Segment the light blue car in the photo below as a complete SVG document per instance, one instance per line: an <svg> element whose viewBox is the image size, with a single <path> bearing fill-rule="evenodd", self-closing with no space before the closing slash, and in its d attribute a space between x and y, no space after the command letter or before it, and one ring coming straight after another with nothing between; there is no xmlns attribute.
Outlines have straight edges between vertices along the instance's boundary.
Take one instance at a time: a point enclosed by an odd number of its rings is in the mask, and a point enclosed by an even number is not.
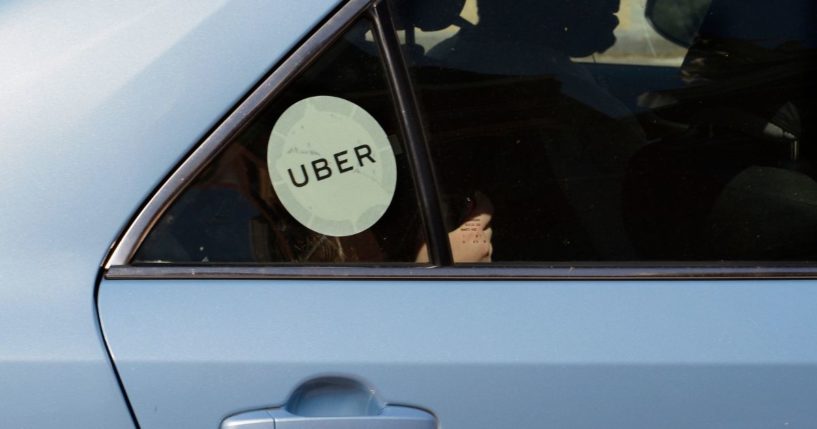
<svg viewBox="0 0 817 429"><path fill-rule="evenodd" d="M498 428L817 428L817 223L817 3L809 0L385 0L46 2L20 0L0 6L0 428L445 429Z"/></svg>

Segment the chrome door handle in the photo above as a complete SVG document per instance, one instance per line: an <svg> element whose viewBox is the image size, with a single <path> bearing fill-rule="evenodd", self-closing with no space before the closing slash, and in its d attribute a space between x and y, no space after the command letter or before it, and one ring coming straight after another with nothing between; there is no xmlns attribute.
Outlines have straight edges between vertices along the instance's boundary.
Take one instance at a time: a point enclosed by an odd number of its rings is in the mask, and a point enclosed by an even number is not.
<svg viewBox="0 0 817 429"><path fill-rule="evenodd" d="M228 418L222 422L221 429L435 429L436 425L435 418L427 412L414 408L398 406L385 406L378 415L331 417L318 417L300 416L292 414L284 408L279 408L255 411L239 414Z"/></svg>

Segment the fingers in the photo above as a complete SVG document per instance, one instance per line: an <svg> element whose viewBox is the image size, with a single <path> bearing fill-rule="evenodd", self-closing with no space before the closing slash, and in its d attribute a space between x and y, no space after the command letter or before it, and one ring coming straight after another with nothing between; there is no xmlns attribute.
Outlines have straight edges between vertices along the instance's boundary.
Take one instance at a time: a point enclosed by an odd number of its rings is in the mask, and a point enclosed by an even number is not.
<svg viewBox="0 0 817 429"><path fill-rule="evenodd" d="M464 232L469 231L476 232L486 230L490 228L490 223L493 215L494 207L490 200L482 193L478 191L474 193L475 203L473 208L467 217L465 221L458 229Z"/></svg>
<svg viewBox="0 0 817 429"><path fill-rule="evenodd" d="M480 192L475 192L474 197L474 206L463 224L449 233L449 241L454 261L460 263L491 262L492 258L493 247L491 242L493 231L490 225L494 210L493 205L488 197ZM428 262L427 246L423 243L417 256L417 262Z"/></svg>
<svg viewBox="0 0 817 429"><path fill-rule="evenodd" d="M474 193L475 203L474 207L464 223L449 235L453 255L455 262L490 262L493 249L491 241L493 232L490 226L494 208L489 198L480 192Z"/></svg>

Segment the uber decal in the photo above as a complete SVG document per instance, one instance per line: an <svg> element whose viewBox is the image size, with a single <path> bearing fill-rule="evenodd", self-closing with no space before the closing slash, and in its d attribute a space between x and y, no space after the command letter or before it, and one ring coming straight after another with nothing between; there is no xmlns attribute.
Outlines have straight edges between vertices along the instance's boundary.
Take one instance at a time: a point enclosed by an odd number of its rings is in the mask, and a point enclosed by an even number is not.
<svg viewBox="0 0 817 429"><path fill-rule="evenodd" d="M378 221L391 203L396 184L396 164L394 154L385 132L370 114L354 103L337 97L317 96L304 99L290 106L275 123L268 144L267 157L270 179L281 203L296 220L311 230L330 236L348 236L364 231Z"/></svg>

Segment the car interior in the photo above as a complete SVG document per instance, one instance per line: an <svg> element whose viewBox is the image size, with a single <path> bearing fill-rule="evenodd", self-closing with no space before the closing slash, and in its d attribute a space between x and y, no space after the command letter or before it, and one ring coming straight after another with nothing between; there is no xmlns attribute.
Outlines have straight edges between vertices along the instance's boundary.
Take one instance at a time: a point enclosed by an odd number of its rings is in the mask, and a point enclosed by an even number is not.
<svg viewBox="0 0 817 429"><path fill-rule="evenodd" d="M815 250L815 191L810 123L813 115L815 30L813 1L787 1L785 6L761 1L716 0L691 2L685 10L676 2L649 2L653 25L678 22L678 11L687 13L685 28L658 29L666 35L695 26L681 67L583 63L574 65L591 73L594 91L575 91L561 70L501 73L502 66L453 65L445 56L463 54L437 47L424 54L421 45L410 46L413 77L424 111L441 185L448 193L476 187L490 196L494 204L494 259L498 261L713 260L812 260ZM478 61L492 62L490 49ZM619 109L598 107L619 102ZM671 39L683 43L685 33ZM674 20L660 16L675 13ZM597 99L588 103L587 93Z"/></svg>
<svg viewBox="0 0 817 429"><path fill-rule="evenodd" d="M815 49L817 45L817 6L810 0L783 0L784 5L757 0L648 0L643 10L656 33L686 50L681 66L616 62L579 61L574 57L608 49L619 1L581 0L572 10L559 2L524 0L510 5L494 0L477 0L480 21L474 23L462 17L466 1L394 1L391 5L425 128L449 231L456 229L467 214L461 203L478 191L493 202L493 261L519 263L632 261L811 260L817 251L817 187L813 144ZM266 111L195 180L148 236L136 257L136 262L413 262L423 234L408 162L401 148L400 133L376 44L365 18L274 101ZM370 111L394 141L400 180L391 208L371 230L343 238L320 236L302 227L281 208L266 178L265 147L269 131L282 110L301 98L320 94L338 94ZM453 35L427 50L416 34L453 28ZM588 18L590 11L601 8L605 13ZM505 38L512 27L513 40Z"/></svg>

